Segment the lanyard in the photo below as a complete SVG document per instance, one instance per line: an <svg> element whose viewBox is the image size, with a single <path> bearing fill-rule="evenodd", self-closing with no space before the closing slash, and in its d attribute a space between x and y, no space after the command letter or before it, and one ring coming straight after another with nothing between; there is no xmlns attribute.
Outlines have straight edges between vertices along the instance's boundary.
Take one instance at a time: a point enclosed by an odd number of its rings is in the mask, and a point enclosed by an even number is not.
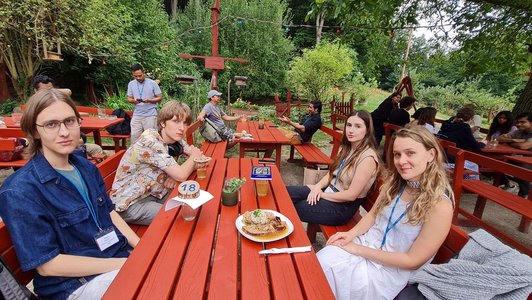
<svg viewBox="0 0 532 300"><path fill-rule="evenodd" d="M391 224L393 215L397 204L404 191L404 187L403 187L400 192L397 196L391 212L387 222L386 229L380 246L381 250L384 244L385 244L387 235L397 224L406 214L407 209Z"/></svg>
<svg viewBox="0 0 532 300"><path fill-rule="evenodd" d="M339 167L338 171L336 175L334 186L336 186L338 179L339 176L341 171L342 171L345 160L345 158L344 158L341 163Z"/></svg>
<svg viewBox="0 0 532 300"><path fill-rule="evenodd" d="M88 196L88 190L86 189L85 193L81 191L75 183L71 181L68 177L64 176L62 177L66 178L69 182L71 182L83 199L88 208L89 211L95 224L101 232L103 230L102 229L97 219L96 213L92 204ZM82 184L83 184L83 179L79 171L75 165L74 169L78 175Z"/></svg>
<svg viewBox="0 0 532 300"><path fill-rule="evenodd" d="M143 90L145 85L144 86L145 81L145 79L143 83L139 85L138 80L137 83L137 87L139 94L139 99L142 99ZM141 86L142 88L142 89L140 88Z"/></svg>

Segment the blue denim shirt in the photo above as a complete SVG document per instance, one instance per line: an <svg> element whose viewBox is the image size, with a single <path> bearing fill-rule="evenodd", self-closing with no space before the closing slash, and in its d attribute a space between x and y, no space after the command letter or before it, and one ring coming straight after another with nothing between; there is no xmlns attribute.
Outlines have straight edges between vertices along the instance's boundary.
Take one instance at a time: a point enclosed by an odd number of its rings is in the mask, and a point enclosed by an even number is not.
<svg viewBox="0 0 532 300"><path fill-rule="evenodd" d="M115 208L105 191L105 184L97 168L87 160L70 154L70 162L78 168L89 190L89 196L102 228L114 227L120 241L105 250L100 251L93 237L99 230L95 224L83 199L74 186L51 166L42 154L39 154L5 181L0 190L0 214L10 233L22 270L26 271L34 269L61 254L102 258L127 257L130 249L125 238L112 223L110 213ZM35 292L41 297L53 299L67 299L69 295L87 281L96 276L89 276L82 278L73 277L41 276L37 273L34 278Z"/></svg>

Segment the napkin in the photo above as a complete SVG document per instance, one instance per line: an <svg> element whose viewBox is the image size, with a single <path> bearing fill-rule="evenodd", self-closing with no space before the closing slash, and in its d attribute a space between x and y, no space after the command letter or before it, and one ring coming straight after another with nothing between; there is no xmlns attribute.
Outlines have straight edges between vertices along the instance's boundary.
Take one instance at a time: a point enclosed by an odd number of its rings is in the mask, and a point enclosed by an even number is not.
<svg viewBox="0 0 532 300"><path fill-rule="evenodd" d="M202 190L200 190L200 194L198 198L194 199L183 199L176 197L172 198L168 200L165 207L165 211L171 210L172 209L178 206L184 205L188 205L189 206L193 209L195 209L199 207L207 202L213 198L213 195L206 191Z"/></svg>
<svg viewBox="0 0 532 300"><path fill-rule="evenodd" d="M273 248L265 250L262 250L257 253L261 254L271 254L290 253L307 252L311 251L311 246L305 246L301 247L283 248Z"/></svg>

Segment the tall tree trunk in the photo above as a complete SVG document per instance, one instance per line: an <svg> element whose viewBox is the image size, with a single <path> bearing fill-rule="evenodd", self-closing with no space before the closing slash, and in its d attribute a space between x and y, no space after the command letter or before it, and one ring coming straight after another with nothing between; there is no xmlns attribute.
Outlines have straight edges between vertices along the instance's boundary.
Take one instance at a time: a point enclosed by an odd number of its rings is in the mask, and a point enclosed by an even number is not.
<svg viewBox="0 0 532 300"><path fill-rule="evenodd" d="M318 14L316 18L316 45L318 45L320 43L321 39L324 22L324 17L325 13L323 12L322 12Z"/></svg>
<svg viewBox="0 0 532 300"><path fill-rule="evenodd" d="M0 101L4 101L8 99L10 96L9 91L9 87L7 83L7 70L5 64L3 63L3 59L1 55L0 58Z"/></svg>
<svg viewBox="0 0 532 300"><path fill-rule="evenodd" d="M530 76L528 81L523 92L519 98L513 109L513 115L516 116L520 113L528 112L532 112L532 76Z"/></svg>

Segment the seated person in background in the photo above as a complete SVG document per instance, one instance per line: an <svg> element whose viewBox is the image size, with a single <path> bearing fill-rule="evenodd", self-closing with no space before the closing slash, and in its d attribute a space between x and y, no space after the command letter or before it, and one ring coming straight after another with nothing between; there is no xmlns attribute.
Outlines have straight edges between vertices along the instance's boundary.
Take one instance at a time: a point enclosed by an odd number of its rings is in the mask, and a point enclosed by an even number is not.
<svg viewBox="0 0 532 300"><path fill-rule="evenodd" d="M532 151L532 113L520 113L516 119L516 123L518 130L516 131L499 136L498 141L502 143L507 143L511 146L516 148L521 149ZM515 180L519 186L519 190L518 195L524 198L527 198L529 193L530 187L530 182L515 178ZM532 169L532 166L529 164L517 164L523 167L528 169Z"/></svg>
<svg viewBox="0 0 532 300"><path fill-rule="evenodd" d="M415 111L412 115L413 120L411 122L412 125L416 125L419 123L417 123L419 116L424 109L423 107L421 108L420 108L416 110Z"/></svg>
<svg viewBox="0 0 532 300"><path fill-rule="evenodd" d="M496 140L499 136L503 134L508 134L518 130L514 123L512 113L509 111L500 111L494 118L490 126L489 131L487 135L487 140L489 141Z"/></svg>
<svg viewBox="0 0 532 300"><path fill-rule="evenodd" d="M300 186L287 186L288 191L300 218L304 222L328 225L342 225L352 218L373 186L379 171L379 162L370 113L364 110L355 111L346 120L340 153L336 156L328 174L321 179L316 185Z"/></svg>
<svg viewBox="0 0 532 300"><path fill-rule="evenodd" d="M476 114L476 108L474 104L467 104L463 107L470 108L473 110L473 115L472 119L467 122L470 124L471 130L475 139L480 139L480 129L482 125L482 118L480 115Z"/></svg>
<svg viewBox="0 0 532 300"><path fill-rule="evenodd" d="M417 121L417 125L425 126L426 129L430 132L437 135L440 130L441 129L435 126L435 121L437 112L436 108L432 107L423 107L421 113L420 113Z"/></svg>
<svg viewBox="0 0 532 300"><path fill-rule="evenodd" d="M399 108L396 108L391 111L387 121L389 123L400 126L402 127L410 122L410 114L407 112L415 105L416 99L412 97L406 96L401 99L399 103Z"/></svg>
<svg viewBox="0 0 532 300"><path fill-rule="evenodd" d="M222 110L220 106L221 98L222 93L216 90L210 90L208 93L209 102L203 107L202 111L198 114L197 119L202 122L207 118L211 121L224 133L222 139L229 141L228 147L234 146L233 138L241 135L233 132L230 128L226 127L224 121L234 121L238 120L243 117L241 115L229 116Z"/></svg>
<svg viewBox="0 0 532 300"><path fill-rule="evenodd" d="M281 122L289 125L295 128L293 132L286 132L287 137L289 137L291 141L291 144L300 144L306 142L310 142L314 133L322 126L321 113L322 108L322 104L320 100L315 100L309 103L308 110L308 116L304 120L299 123L294 122L284 115L279 118Z"/></svg>
<svg viewBox="0 0 532 300"><path fill-rule="evenodd" d="M176 101L169 101L161 109L157 118L158 131L153 129L147 129L140 137L125 153L117 170L116 175L110 194L111 200L116 204L116 209L126 222L135 224L146 225L150 224L162 206L168 196L178 181L185 181L195 169L194 158L202 156L201 150L193 146L188 147L188 159L180 166L173 157L168 154L168 144L172 144L182 139L191 120L191 111L187 105Z"/></svg>
<svg viewBox="0 0 532 300"><path fill-rule="evenodd" d="M393 136L387 153L388 173L378 198L370 211L349 232L338 232L330 237L325 248L316 254L337 300L358 299L393 299L406 285L412 273L430 262L443 243L450 230L454 204L453 193L443 166L444 154L435 137L424 128L417 126L407 127L397 131Z"/></svg>
<svg viewBox="0 0 532 300"><path fill-rule="evenodd" d="M458 148L474 152L479 152L480 149L485 147L485 144L477 141L474 137L469 124L468 123L473 118L474 110L469 107L464 106L457 113L455 117L443 122L442 126L438 134L439 137L455 143ZM465 169L467 169L478 173L479 169L477 164L469 161L465 161ZM454 168L454 157L450 156L448 158L449 164L447 164L447 168ZM465 178L479 179L478 175L465 175Z"/></svg>
<svg viewBox="0 0 532 300"><path fill-rule="evenodd" d="M379 146L382 139L382 137L385 133L384 124L388 119L390 113L394 108L398 108L398 104L403 96L398 92L394 92L379 105L371 114L373 125L375 138L376 140L377 146Z"/></svg>
<svg viewBox="0 0 532 300"><path fill-rule="evenodd" d="M65 94L55 89L44 89L31 97L21 122L21 128L29 140L28 154L31 158L27 164L9 177L3 184L0 190L0 214L10 233L22 271L37 270L33 280L34 288L40 299L100 299L126 260L131 250L138 243L139 238L114 210L114 206L107 195L103 179L95 165L72 154L78 143L80 136L80 116L70 98Z"/></svg>
<svg viewBox="0 0 532 300"><path fill-rule="evenodd" d="M34 93L43 89L49 89L54 88L54 80L51 78L45 75L38 75L34 77L33 85L34 91ZM57 90L65 94L69 97L71 97L72 93L70 89L66 88L57 89Z"/></svg>

